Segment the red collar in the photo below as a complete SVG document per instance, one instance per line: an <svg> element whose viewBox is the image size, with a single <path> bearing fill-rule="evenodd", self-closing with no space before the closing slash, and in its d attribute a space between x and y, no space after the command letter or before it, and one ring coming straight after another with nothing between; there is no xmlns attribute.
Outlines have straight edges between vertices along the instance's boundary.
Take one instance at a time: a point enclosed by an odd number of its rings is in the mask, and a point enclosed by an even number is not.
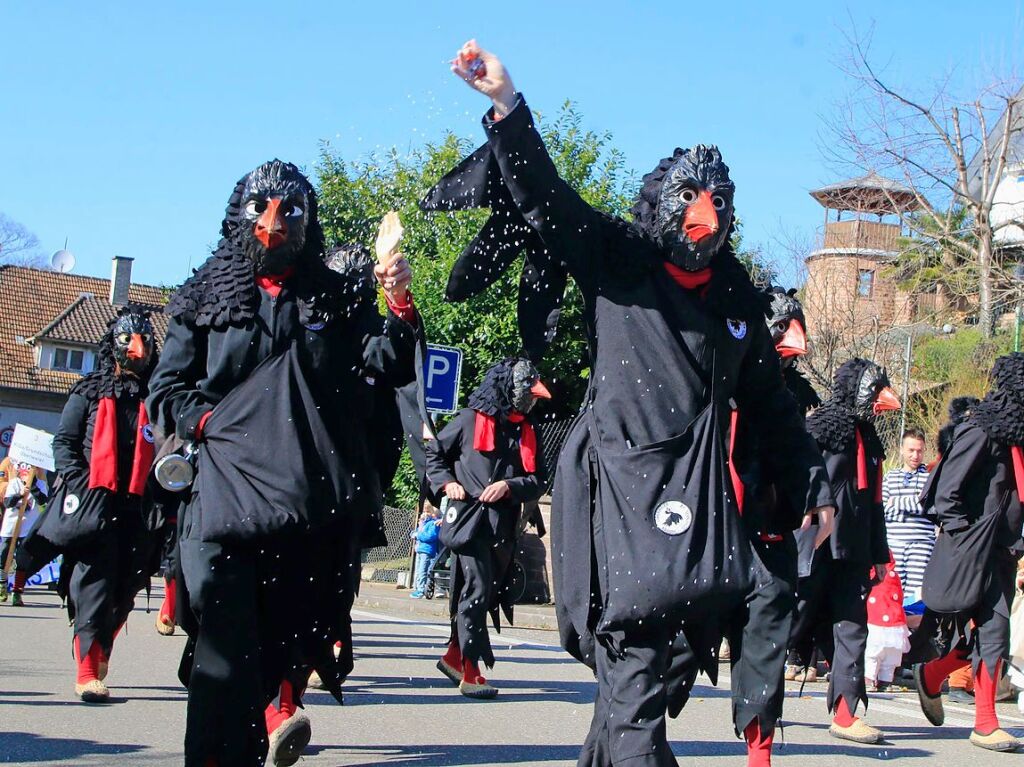
<svg viewBox="0 0 1024 767"><path fill-rule="evenodd" d="M294 274L295 268L290 266L286 271L278 275L256 275L256 282L259 287L275 298L279 295L284 283Z"/></svg>
<svg viewBox="0 0 1024 767"><path fill-rule="evenodd" d="M666 261L663 265L669 274L677 284L686 289L694 289L706 285L712 277L712 271L711 267L706 267L698 271L687 271L682 269L671 263Z"/></svg>

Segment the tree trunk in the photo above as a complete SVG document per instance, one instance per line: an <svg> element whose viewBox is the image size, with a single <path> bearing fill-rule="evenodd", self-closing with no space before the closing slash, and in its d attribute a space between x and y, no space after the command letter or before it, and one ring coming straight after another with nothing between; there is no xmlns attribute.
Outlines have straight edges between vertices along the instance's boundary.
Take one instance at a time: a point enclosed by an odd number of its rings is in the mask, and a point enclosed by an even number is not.
<svg viewBox="0 0 1024 767"><path fill-rule="evenodd" d="M995 319L993 301L992 278L992 231L987 215L981 215L977 220L978 252L979 284L979 326L985 339L989 339L993 337L995 326Z"/></svg>

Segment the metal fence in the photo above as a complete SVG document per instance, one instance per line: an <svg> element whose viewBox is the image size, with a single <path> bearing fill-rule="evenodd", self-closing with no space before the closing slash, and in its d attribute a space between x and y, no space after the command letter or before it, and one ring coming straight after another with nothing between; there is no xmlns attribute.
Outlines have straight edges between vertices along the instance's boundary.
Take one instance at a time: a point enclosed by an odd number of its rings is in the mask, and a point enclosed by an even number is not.
<svg viewBox="0 0 1024 767"><path fill-rule="evenodd" d="M388 507L383 510L383 525L388 545L365 550L362 555L363 580L393 583L397 582L399 573L411 569L411 540L410 535L414 529L415 511Z"/></svg>
<svg viewBox="0 0 1024 767"><path fill-rule="evenodd" d="M547 484L545 489L545 493L550 493L554 478L558 457L576 418L570 418L561 420L543 422L538 425L543 450L545 475Z"/></svg>

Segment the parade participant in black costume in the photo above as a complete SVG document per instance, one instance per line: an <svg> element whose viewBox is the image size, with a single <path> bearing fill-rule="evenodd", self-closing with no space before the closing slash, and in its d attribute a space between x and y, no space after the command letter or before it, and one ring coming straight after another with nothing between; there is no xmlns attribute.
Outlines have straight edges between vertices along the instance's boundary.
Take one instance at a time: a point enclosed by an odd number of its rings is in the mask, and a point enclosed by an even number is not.
<svg viewBox="0 0 1024 767"><path fill-rule="evenodd" d="M930 611L953 615L957 636L951 649L941 658L914 667L921 707L931 723L939 726L945 721L940 685L955 670L972 665L975 681L975 724L970 737L971 743L989 750L1014 751L1022 744L1000 727L995 708L996 691L1009 650L1010 614L1018 559L1024 549L1022 538L1024 475L1024 354L1018 352L997 359L992 371L992 389L955 431L951 442L922 493L922 506L932 514L942 529L925 573L923 597Z"/></svg>
<svg viewBox="0 0 1024 767"><path fill-rule="evenodd" d="M109 701L109 691L104 683L114 639L131 612L136 594L147 585L159 522L150 519L152 493L148 483L153 456L153 437L144 402L150 377L157 360L153 328L148 312L130 305L119 310L99 345L97 369L79 380L71 389L52 446L59 480L48 513L26 545L28 558L52 557L55 549L64 553L61 581L67 591L69 614L74 622L73 652L77 668L75 694L88 703Z"/></svg>
<svg viewBox="0 0 1024 767"><path fill-rule="evenodd" d="M480 660L490 669L495 661L486 624L490 612L496 630L500 630L500 610L511 624L514 610L509 596L513 562L523 504L537 500L543 492L541 443L530 413L538 398L551 398L534 365L525 358L508 358L490 368L464 408L427 445L427 475L432 491L448 498L442 506L441 542L455 554L450 595L451 634L446 652L436 667L458 686L463 695L474 698L493 698L499 691L479 673Z"/></svg>
<svg viewBox="0 0 1024 767"><path fill-rule="evenodd" d="M841 365L836 372L829 399L809 416L806 425L822 450L836 497L836 514L829 546L818 549L811 576L800 585L799 614L812 622L827 617L832 626L832 647L823 648L831 666L827 706L833 717L829 732L835 737L862 743L878 743L882 733L855 715L859 703L868 704L863 670L867 635L866 597L870 587L870 568L884 574L889 557L881 498L884 451L873 423L878 414L901 407L884 370L871 361L855 358Z"/></svg>
<svg viewBox="0 0 1024 767"><path fill-rule="evenodd" d="M490 206L493 215L451 275L474 288L503 269L524 246L527 251L520 292L520 326L527 348L552 329L568 271L582 290L591 359L587 403L559 458L552 509L553 555L562 646L597 672L599 686L592 727L579 761L580 765L675 765L666 736L664 714L681 710L697 666L717 677L716 651L724 628L716 618L735 609L754 586L770 577L757 565L741 524L726 454L733 402L763 446L767 471L790 496L792 508L809 509L832 503L822 461L784 384L765 323L768 305L728 246L733 224L733 186L718 149L703 145L675 152L645 177L632 224L598 214L559 177L523 101L498 59L470 42L459 52L452 70L495 103L484 122L489 142L444 179L425 202L432 209ZM490 253L490 269L476 273L470 268Z"/></svg>
<svg viewBox="0 0 1024 767"><path fill-rule="evenodd" d="M325 686L340 699L341 666L331 651L345 621L346 590L351 581L349 542L360 538L370 507L382 498L367 445L369 402L363 376L373 374L400 386L412 380L418 321L407 289L412 273L400 254L375 269L391 308L384 319L356 280L328 269L313 187L294 165L275 160L257 168L237 183L228 205L217 250L172 297L166 310L170 320L164 354L151 382L150 411L160 428L200 447L195 481L180 523L180 552L185 610L178 621L190 636L179 673L189 690L184 764L199 767L263 764L270 747L270 764L293 765L310 738L309 720L297 710L310 669L316 669Z"/></svg>
<svg viewBox="0 0 1024 767"><path fill-rule="evenodd" d="M937 446L939 459L948 452L957 426L964 422L970 415L974 407L982 401L978 397L970 396L960 396L952 399L947 409L948 419L939 432L937 438Z"/></svg>
<svg viewBox="0 0 1024 767"><path fill-rule="evenodd" d="M794 528L812 552L829 538L832 517L827 509L820 517L790 507L790 498L764 471L766 463L758 453L758 440L745 421L736 431L732 453L745 491L741 506L744 528L759 557L772 576L772 580L749 595L741 609L731 619L729 637L734 726L738 735L748 740L748 767L770 767L774 728L782 713L784 694L784 668L796 601L797 571L797 542L792 532ZM771 314L767 323L783 372L786 385L803 410L819 401L813 389L797 369L794 361L808 351L802 307L792 292L773 287L768 293L771 300Z"/></svg>

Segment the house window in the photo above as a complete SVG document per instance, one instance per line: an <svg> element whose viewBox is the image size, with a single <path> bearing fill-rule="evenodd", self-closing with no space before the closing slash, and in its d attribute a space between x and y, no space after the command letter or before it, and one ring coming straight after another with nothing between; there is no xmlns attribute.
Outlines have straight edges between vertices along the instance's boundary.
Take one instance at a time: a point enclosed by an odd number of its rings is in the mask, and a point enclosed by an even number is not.
<svg viewBox="0 0 1024 767"><path fill-rule="evenodd" d="M860 297L871 297L873 292L874 270L866 269L861 269L858 271L857 294Z"/></svg>
<svg viewBox="0 0 1024 767"><path fill-rule="evenodd" d="M82 350L54 347L52 368L56 370L79 372L84 371L85 361L85 352Z"/></svg>

